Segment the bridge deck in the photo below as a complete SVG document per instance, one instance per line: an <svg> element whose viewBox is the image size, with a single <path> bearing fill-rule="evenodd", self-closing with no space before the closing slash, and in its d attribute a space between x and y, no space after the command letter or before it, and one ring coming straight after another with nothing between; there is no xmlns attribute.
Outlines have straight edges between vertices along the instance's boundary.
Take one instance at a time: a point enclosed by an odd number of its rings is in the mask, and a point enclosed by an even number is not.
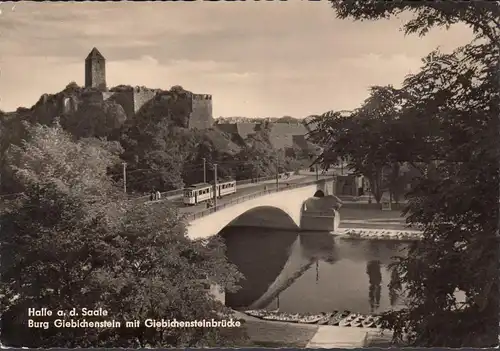
<svg viewBox="0 0 500 351"><path fill-rule="evenodd" d="M217 201L217 205L227 204L230 203L236 199L255 193L263 191L267 188L269 190L276 188L275 181L269 181L256 184L248 184L238 187L236 193L231 195L225 196ZM192 214L201 212L207 209L205 202L195 206L184 206L182 198L171 199L171 202L178 207L181 214ZM280 179L279 186L280 189L286 188L288 184L292 185L306 183L315 180L315 176L300 176L293 176L288 179ZM318 179L327 179L332 177L326 176L322 176Z"/></svg>

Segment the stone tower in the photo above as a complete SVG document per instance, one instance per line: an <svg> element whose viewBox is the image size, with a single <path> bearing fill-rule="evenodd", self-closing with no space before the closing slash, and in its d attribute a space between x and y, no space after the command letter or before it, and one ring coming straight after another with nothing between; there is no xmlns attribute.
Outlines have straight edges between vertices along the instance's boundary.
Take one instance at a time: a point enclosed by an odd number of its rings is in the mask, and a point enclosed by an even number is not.
<svg viewBox="0 0 500 351"><path fill-rule="evenodd" d="M97 88L101 90L107 89L106 88L105 59L101 53L94 47L89 54L85 60L85 87L90 88Z"/></svg>

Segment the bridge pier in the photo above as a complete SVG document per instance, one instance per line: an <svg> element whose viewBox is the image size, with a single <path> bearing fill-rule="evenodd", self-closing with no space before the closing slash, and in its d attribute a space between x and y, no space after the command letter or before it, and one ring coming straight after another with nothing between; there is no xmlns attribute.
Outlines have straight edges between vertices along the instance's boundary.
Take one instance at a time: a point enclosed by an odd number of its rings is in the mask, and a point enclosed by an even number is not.
<svg viewBox="0 0 500 351"><path fill-rule="evenodd" d="M334 182L333 180L329 180L323 179L324 180L319 180L317 184L317 189L318 193L320 191L325 195L323 196L334 195Z"/></svg>
<svg viewBox="0 0 500 351"><path fill-rule="evenodd" d="M333 233L337 232L340 222L340 216L338 209L340 206L340 201L334 194L334 182L330 180L322 180L317 183L317 190L314 197L306 200L303 205L301 213L300 225L301 231L327 231Z"/></svg>

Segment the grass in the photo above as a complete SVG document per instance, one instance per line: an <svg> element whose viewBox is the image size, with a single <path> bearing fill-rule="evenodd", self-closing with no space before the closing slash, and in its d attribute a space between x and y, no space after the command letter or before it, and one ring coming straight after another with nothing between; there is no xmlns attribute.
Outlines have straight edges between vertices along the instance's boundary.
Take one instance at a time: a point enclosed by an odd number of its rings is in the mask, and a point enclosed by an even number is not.
<svg viewBox="0 0 500 351"><path fill-rule="evenodd" d="M247 333L252 343L256 347L280 348L286 347L305 348L318 329L318 326L310 325L303 325L287 323L260 321L246 321L245 325L247 329Z"/></svg>

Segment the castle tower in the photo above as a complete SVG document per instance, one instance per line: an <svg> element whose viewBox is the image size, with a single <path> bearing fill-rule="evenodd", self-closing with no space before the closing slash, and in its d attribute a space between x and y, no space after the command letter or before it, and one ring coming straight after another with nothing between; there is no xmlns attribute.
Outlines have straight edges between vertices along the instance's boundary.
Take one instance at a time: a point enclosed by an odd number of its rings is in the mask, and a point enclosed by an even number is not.
<svg viewBox="0 0 500 351"><path fill-rule="evenodd" d="M106 88L105 59L102 54L94 47L89 54L85 60L85 87L90 88L97 88L103 90Z"/></svg>

